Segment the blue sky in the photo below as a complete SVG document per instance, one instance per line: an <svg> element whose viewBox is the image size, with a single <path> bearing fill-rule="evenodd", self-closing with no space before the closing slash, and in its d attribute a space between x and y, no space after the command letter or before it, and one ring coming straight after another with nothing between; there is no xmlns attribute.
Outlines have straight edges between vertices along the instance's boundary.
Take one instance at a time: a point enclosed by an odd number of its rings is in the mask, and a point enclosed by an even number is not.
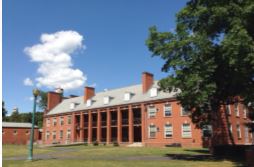
<svg viewBox="0 0 254 167"><path fill-rule="evenodd" d="M155 74L155 79L160 79L168 75L160 71L164 61L157 57L152 57L145 44L148 34L149 26L156 25L160 31L169 31L175 28L175 15L185 4L187 0L148 0L110 0L106 1L98 0L21 0L3 0L3 99L9 114L14 106L18 107L20 112L29 112L32 108L32 102L30 98L32 95L32 90L38 81L35 79L42 77L38 70L42 63L34 61L28 53L24 52L24 48L35 46L42 43L40 40L42 34L56 35L56 32L75 32L83 38L81 47L70 54L72 66L66 67L72 71L77 70L81 72L85 83L80 86L65 90L65 96L70 94L83 95L83 87L86 85L96 85L96 91L121 87L141 83L141 74L144 70ZM33 81L33 86L28 86L24 85L24 81L27 77ZM45 91L53 90L43 83L40 88Z"/></svg>

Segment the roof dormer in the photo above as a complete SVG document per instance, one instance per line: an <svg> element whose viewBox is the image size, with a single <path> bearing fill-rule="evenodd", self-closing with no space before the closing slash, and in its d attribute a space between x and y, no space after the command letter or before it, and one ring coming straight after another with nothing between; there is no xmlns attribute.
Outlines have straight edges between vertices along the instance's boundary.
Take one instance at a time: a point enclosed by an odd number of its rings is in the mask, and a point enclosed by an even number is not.
<svg viewBox="0 0 254 167"><path fill-rule="evenodd" d="M103 101L104 106L105 105L110 103L110 101L111 97L109 96L104 96Z"/></svg>
<svg viewBox="0 0 254 167"><path fill-rule="evenodd" d="M128 101L132 98L133 94L134 93L129 92L125 92L124 95L124 101Z"/></svg>
<svg viewBox="0 0 254 167"><path fill-rule="evenodd" d="M79 103L72 102L71 104L70 102L70 109L73 110L74 110Z"/></svg>
<svg viewBox="0 0 254 167"><path fill-rule="evenodd" d="M86 106L88 107L92 106L92 101L93 103L92 99L88 99L86 102Z"/></svg>
<svg viewBox="0 0 254 167"><path fill-rule="evenodd" d="M150 90L150 97L156 97L158 94L158 88L154 87L153 86Z"/></svg>

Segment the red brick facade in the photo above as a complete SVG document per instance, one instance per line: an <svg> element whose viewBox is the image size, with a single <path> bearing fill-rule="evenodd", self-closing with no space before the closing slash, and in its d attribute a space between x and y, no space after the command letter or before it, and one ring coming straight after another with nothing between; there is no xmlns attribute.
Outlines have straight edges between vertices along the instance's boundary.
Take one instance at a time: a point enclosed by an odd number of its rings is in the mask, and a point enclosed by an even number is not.
<svg viewBox="0 0 254 167"><path fill-rule="evenodd" d="M5 144L27 144L29 142L30 138L30 132L31 128L27 128L11 127L3 127L2 132L2 143ZM39 132L37 127L36 129L35 127L34 132L34 141L35 143L38 139Z"/></svg>
<svg viewBox="0 0 254 167"><path fill-rule="evenodd" d="M86 142L91 143L96 141L100 143L110 143L117 142L120 144L129 144L139 142L146 146L163 146L173 144L180 144L184 147L199 147L203 146L202 134L202 130L196 128L188 115L188 112L185 113L178 101L174 98L165 98L158 100L153 100L128 104L122 104L113 106L96 108L71 112L66 112L63 114L55 114L47 115L45 112L43 131L44 131L43 140L45 144L51 144L56 143L63 144L79 142ZM242 105L239 105L239 117L234 115L232 105L231 106L231 115L229 119L233 127L232 132L236 144L248 144L245 139L246 131L243 124L248 120L243 115ZM228 134L216 127L220 126L224 127L225 123L224 117L225 113L223 108L215 120L219 120L213 124L213 129L214 133L213 138L214 144L230 144L228 138ZM153 83L153 75L149 73L142 73L142 92L145 93L150 89ZM95 95L93 88L86 87L84 91L85 92L84 99L85 102L93 96ZM51 98L52 102L47 102L52 106L57 105L55 102L61 103L61 100ZM240 129L242 137L238 139L237 136L236 124L239 125L238 129ZM251 141L251 136L248 132L249 141ZM53 96L57 98L60 96ZM227 129L226 127L222 129Z"/></svg>

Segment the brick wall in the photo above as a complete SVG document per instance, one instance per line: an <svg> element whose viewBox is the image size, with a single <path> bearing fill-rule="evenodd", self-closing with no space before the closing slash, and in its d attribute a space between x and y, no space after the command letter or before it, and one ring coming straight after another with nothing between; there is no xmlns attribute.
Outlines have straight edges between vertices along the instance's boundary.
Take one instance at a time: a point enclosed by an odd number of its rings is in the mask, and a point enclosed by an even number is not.
<svg viewBox="0 0 254 167"><path fill-rule="evenodd" d="M191 123L191 119L188 115L184 116L181 115L181 108L180 103L179 105L177 101L171 101L167 102L159 102L154 104L148 105L146 105L146 108L150 107L148 106L153 106L157 109L156 116L153 118L149 118L148 113L148 109L147 109L146 109L146 120L145 124L146 124L145 144L149 146L164 146L170 144L176 143L180 143L184 147L197 147L202 146L202 134L200 129L195 128L195 125ZM182 137L182 126L185 122L186 123L190 124L191 128L191 136L189 137ZM165 135L164 128L166 124L171 124L173 132L172 137L166 138ZM157 129L156 135L154 138L150 138L149 135L149 125L155 125ZM172 111L172 115L170 116L164 116L164 106L170 104L171 106Z"/></svg>
<svg viewBox="0 0 254 167"><path fill-rule="evenodd" d="M5 144L27 144L29 142L30 138L30 128L9 128L3 127L2 140L3 140L2 143ZM39 132L37 127L36 129L35 127L34 132L34 141L35 143L38 139Z"/></svg>

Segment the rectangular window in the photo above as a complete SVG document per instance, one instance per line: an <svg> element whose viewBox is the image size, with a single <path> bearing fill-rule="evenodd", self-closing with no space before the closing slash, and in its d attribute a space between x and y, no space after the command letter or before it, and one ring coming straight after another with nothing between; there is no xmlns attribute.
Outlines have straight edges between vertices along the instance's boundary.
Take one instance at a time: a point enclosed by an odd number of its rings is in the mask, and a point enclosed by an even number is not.
<svg viewBox="0 0 254 167"><path fill-rule="evenodd" d="M71 124L71 116L68 116L68 124Z"/></svg>
<svg viewBox="0 0 254 167"><path fill-rule="evenodd" d="M245 133L244 131L245 135L245 143L248 144L249 142L249 130L248 126L245 125Z"/></svg>
<svg viewBox="0 0 254 167"><path fill-rule="evenodd" d="M17 135L17 130L14 130L13 133L13 135Z"/></svg>
<svg viewBox="0 0 254 167"><path fill-rule="evenodd" d="M188 111L183 107L181 107L181 116L189 116L190 112Z"/></svg>
<svg viewBox="0 0 254 167"><path fill-rule="evenodd" d="M187 138L191 137L191 125L187 123L186 123L182 125L182 136L183 138Z"/></svg>
<svg viewBox="0 0 254 167"><path fill-rule="evenodd" d="M239 112L238 103L235 103L234 106L234 111L236 116L239 117Z"/></svg>
<svg viewBox="0 0 254 167"><path fill-rule="evenodd" d="M67 131L67 139L70 139L71 135L71 130L69 128Z"/></svg>
<svg viewBox="0 0 254 167"><path fill-rule="evenodd" d="M155 138L156 136L156 132L157 130L155 125L150 125L149 128L149 138Z"/></svg>
<svg viewBox="0 0 254 167"><path fill-rule="evenodd" d="M48 140L50 137L50 132L48 130L46 133L46 139Z"/></svg>
<svg viewBox="0 0 254 167"><path fill-rule="evenodd" d="M236 125L237 131L237 135L238 139L241 139L241 132L240 125L238 124Z"/></svg>
<svg viewBox="0 0 254 167"><path fill-rule="evenodd" d="M231 110L230 105L226 105L226 113L229 115L231 115Z"/></svg>
<svg viewBox="0 0 254 167"><path fill-rule="evenodd" d="M243 105L243 118L247 118L247 110L246 106Z"/></svg>
<svg viewBox="0 0 254 167"><path fill-rule="evenodd" d="M64 117L60 117L60 124L61 126L64 125Z"/></svg>
<svg viewBox="0 0 254 167"><path fill-rule="evenodd" d="M157 116L156 115L156 108L153 106L149 106L148 109L148 116L149 118Z"/></svg>
<svg viewBox="0 0 254 167"><path fill-rule="evenodd" d="M172 116L172 109L171 104L165 104L164 107L164 115L165 117L170 116Z"/></svg>
<svg viewBox="0 0 254 167"><path fill-rule="evenodd" d="M46 121L47 128L48 127L50 127L50 119L49 117Z"/></svg>
<svg viewBox="0 0 254 167"><path fill-rule="evenodd" d="M171 138L173 134L172 124L166 124L164 128L164 137L167 138Z"/></svg>
<svg viewBox="0 0 254 167"><path fill-rule="evenodd" d="M53 118L53 125L56 126L57 124L57 118Z"/></svg>
<svg viewBox="0 0 254 167"><path fill-rule="evenodd" d="M26 135L29 135L30 134L30 130L26 130Z"/></svg>
<svg viewBox="0 0 254 167"><path fill-rule="evenodd" d="M230 123L228 123L228 127L230 131L231 135L233 131L232 128L232 124Z"/></svg>
<svg viewBox="0 0 254 167"><path fill-rule="evenodd" d="M56 138L56 131L53 131L53 135L52 133L53 137L53 140L57 139Z"/></svg>
<svg viewBox="0 0 254 167"><path fill-rule="evenodd" d="M60 134L59 135L61 140L63 137L63 130L60 130Z"/></svg>

